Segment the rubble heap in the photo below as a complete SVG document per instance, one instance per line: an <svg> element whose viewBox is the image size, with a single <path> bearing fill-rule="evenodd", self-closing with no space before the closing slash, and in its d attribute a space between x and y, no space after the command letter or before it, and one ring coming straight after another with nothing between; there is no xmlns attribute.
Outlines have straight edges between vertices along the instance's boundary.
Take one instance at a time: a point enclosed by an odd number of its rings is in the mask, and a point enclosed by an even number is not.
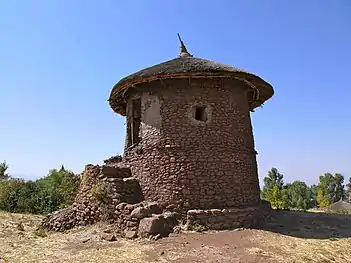
<svg viewBox="0 0 351 263"><path fill-rule="evenodd" d="M177 225L177 213L170 211L162 211L156 202L148 202L144 201L137 178L132 178L128 167L123 167L103 165L102 166L88 164L83 172L79 191L74 202L71 206L47 215L43 220L42 224L44 228L54 231L64 231L77 226L86 226L100 221L104 221L116 225L119 233L124 236L131 238L139 236L156 235L166 235L173 231L173 227Z"/></svg>

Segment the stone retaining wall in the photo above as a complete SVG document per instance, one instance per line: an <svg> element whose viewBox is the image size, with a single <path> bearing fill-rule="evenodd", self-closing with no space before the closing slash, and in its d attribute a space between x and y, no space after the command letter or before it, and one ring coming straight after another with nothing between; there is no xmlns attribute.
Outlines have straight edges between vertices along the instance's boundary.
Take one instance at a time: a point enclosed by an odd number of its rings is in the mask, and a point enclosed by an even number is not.
<svg viewBox="0 0 351 263"><path fill-rule="evenodd" d="M243 227L253 227L258 225L261 220L270 212L270 207L266 204L262 204L254 207L240 208L217 209L203 210L189 210L187 213L187 228L196 230L198 228L217 230L231 229Z"/></svg>

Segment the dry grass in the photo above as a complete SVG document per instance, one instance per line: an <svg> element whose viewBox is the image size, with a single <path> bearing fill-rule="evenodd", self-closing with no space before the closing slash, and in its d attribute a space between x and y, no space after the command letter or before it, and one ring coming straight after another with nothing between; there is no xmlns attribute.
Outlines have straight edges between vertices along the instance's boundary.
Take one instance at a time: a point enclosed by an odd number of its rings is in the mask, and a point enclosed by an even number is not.
<svg viewBox="0 0 351 263"><path fill-rule="evenodd" d="M277 260L279 262L292 262L297 263L314 262L318 263L339 262L351 262L350 254L351 250L351 238L340 238L318 239L310 239L293 237L261 230L256 230L254 235L250 236L250 240L255 244L259 244L259 247L254 247L247 250L251 254L257 254L266 255Z"/></svg>
<svg viewBox="0 0 351 263"><path fill-rule="evenodd" d="M102 241L98 236L98 232L93 228L82 230L73 230L66 233L50 233L45 237L37 236L35 232L37 225L40 220L40 216L13 214L0 212L0 255L11 263L22 263L70 262L82 262L86 263L91 262L129 262L144 262L145 251L149 251L153 248L149 245L138 242L133 242L121 239L116 242L112 242ZM19 224L23 225L25 231L20 230Z"/></svg>
<svg viewBox="0 0 351 263"><path fill-rule="evenodd" d="M351 262L350 254L351 250L351 237L316 238L296 237L299 235L284 235L276 231L253 230L212 232L208 233L190 233L162 240L155 243L143 241L134 241L119 239L115 242L104 241L100 239L98 226L81 229L74 229L66 233L47 233L47 235L40 235L35 231L40 220L41 216L4 213L0 211L0 257L7 259L9 263L36 262L40 263L53 262L74 262L78 263L99 262L115 262L119 263L148 262L264 262L314 262L318 263L337 262ZM304 216L303 220L310 220ZM327 226L321 225L324 230Z"/></svg>
<svg viewBox="0 0 351 263"><path fill-rule="evenodd" d="M259 249L254 249L248 252L252 254L275 252L270 256L280 262L314 262L318 263L339 262L351 262L350 254L351 250L351 216L347 215L304 212L276 212L271 220L266 221L266 227L262 227L267 231L259 230L254 234L249 237L253 244L259 244Z"/></svg>

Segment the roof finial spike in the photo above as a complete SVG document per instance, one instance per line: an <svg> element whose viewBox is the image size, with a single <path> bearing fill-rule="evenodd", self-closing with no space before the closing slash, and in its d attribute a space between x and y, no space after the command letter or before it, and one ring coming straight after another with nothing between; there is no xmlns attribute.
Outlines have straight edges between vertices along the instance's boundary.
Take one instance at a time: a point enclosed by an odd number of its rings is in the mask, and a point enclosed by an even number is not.
<svg viewBox="0 0 351 263"><path fill-rule="evenodd" d="M191 56L191 55L187 50L181 38L179 33L177 33L180 43L180 56L182 57Z"/></svg>

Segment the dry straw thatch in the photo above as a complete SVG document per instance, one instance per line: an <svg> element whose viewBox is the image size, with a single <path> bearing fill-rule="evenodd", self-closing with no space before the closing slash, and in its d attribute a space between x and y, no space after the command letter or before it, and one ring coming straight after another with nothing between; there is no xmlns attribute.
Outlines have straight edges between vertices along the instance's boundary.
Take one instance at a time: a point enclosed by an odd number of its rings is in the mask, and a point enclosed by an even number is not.
<svg viewBox="0 0 351 263"><path fill-rule="evenodd" d="M329 208L331 210L342 210L351 212L351 203L343 201L344 200L339 200L341 201L338 201L330 205Z"/></svg>
<svg viewBox="0 0 351 263"><path fill-rule="evenodd" d="M274 91L271 85L259 77L253 74L228 65L223 64L200 58L194 57L188 53L184 45L181 40L181 52L179 57L173 59L144 69L130 75L120 80L113 88L110 95L109 102L112 109L119 114L124 115L126 106L125 96L128 90L136 85L162 79L173 79L196 78L233 78L245 82L248 87L259 92L259 99L253 102L251 106L252 109L262 105L267 100L273 96Z"/></svg>

